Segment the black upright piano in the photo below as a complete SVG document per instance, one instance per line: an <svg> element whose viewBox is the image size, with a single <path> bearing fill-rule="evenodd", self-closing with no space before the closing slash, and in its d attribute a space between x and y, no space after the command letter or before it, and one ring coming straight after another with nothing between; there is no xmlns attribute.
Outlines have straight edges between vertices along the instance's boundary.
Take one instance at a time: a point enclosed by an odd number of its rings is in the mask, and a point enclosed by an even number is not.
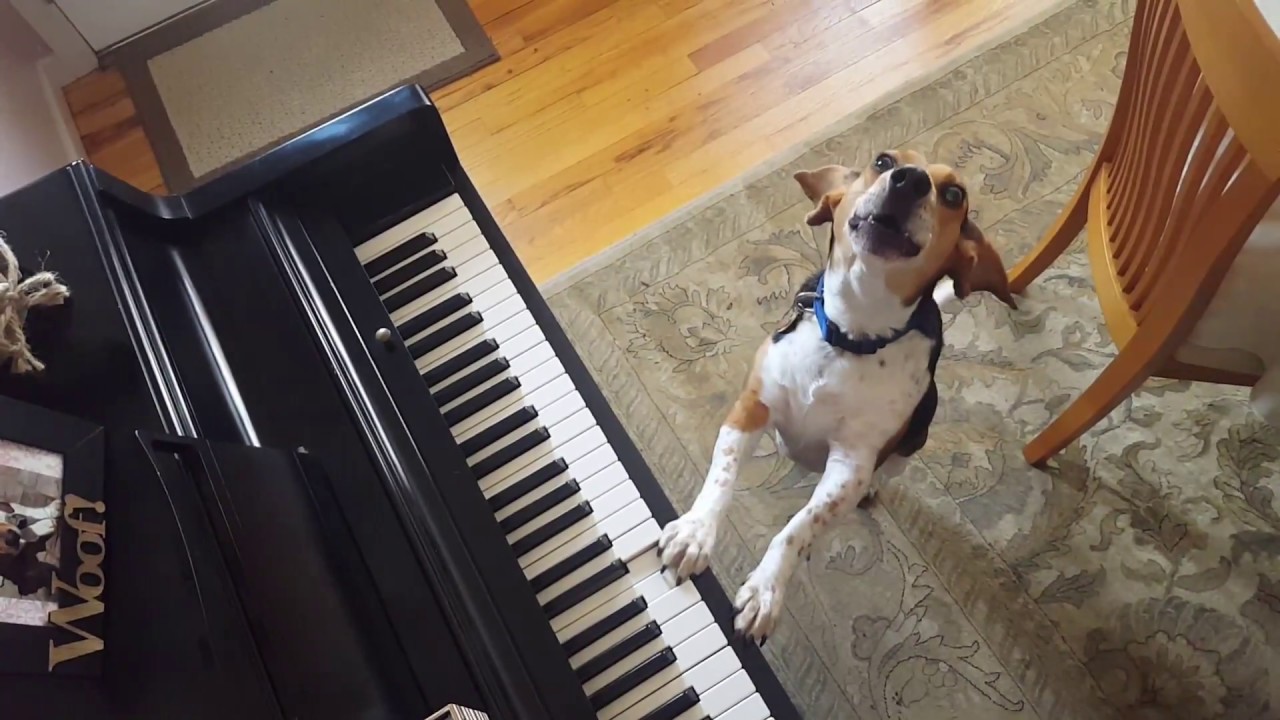
<svg viewBox="0 0 1280 720"><path fill-rule="evenodd" d="M27 336L44 372L0 375L7 412L46 412L102 428L103 609L79 630L101 640L100 648L48 668L44 650L82 639L62 623L45 628L51 642L0 649L0 711L6 717L139 720L421 720L452 702L504 720L788 719L799 717L757 647L733 640L731 604L709 573L679 587L659 571L654 542L674 512L462 169L436 109L416 85L390 92L180 197L148 195L81 161L0 199L0 224L26 275L47 267L72 290L66 305L30 311Z"/></svg>

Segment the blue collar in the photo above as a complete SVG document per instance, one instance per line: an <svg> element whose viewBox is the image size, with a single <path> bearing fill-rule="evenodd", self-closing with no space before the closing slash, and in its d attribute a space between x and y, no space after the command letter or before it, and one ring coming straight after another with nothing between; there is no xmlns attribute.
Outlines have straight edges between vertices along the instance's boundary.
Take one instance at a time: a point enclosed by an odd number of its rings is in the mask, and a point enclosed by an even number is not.
<svg viewBox="0 0 1280 720"><path fill-rule="evenodd" d="M856 355L871 355L886 347L914 330L924 332L923 325L927 315L927 304L922 296L905 325L892 331L889 335L881 336L853 338L829 318L825 311L823 296L824 277L820 277L813 298L812 309L823 339L832 346Z"/></svg>

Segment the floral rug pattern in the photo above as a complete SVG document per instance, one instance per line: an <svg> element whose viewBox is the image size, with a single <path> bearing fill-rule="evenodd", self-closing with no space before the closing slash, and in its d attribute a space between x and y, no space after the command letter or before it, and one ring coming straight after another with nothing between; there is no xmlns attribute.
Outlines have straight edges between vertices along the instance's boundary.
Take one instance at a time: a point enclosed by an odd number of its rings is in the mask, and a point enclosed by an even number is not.
<svg viewBox="0 0 1280 720"><path fill-rule="evenodd" d="M1029 289L1016 312L985 296L944 307L947 347L939 367L940 409L927 444L903 475L886 483L875 501L838 524L790 584L784 620L764 651L792 697L808 718L1081 718L1200 719L1280 717L1280 432L1252 416L1244 390L1154 379L1042 471L1025 465L1020 448L1098 374L1115 353L1094 295L1083 244L1079 242ZM836 161L862 166L882 147L911 147L957 167L970 185L976 217L1009 265L1026 253L1071 195L1106 129L1123 72L1134 0L1080 0L1045 21L868 117L865 121L635 248L551 296L549 302L678 509L686 509L701 485L721 421L747 373L757 344L782 321L798 285L822 260L825 227L815 235L802 221L808 206L790 174ZM773 536L808 497L817 478L791 466L767 440L745 467L712 567L732 597Z"/></svg>

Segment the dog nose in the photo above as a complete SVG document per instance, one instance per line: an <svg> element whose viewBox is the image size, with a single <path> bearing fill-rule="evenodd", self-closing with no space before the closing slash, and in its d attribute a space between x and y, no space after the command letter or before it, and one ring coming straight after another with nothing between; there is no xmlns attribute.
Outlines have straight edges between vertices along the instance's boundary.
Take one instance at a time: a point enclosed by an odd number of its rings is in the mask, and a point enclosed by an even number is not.
<svg viewBox="0 0 1280 720"><path fill-rule="evenodd" d="M930 192L932 185L930 177L923 169L912 166L904 166L894 170L890 178L890 183L893 188L909 192L913 198L923 198Z"/></svg>
<svg viewBox="0 0 1280 720"><path fill-rule="evenodd" d="M21 536L17 531L11 530L7 530L4 534L4 544L13 549L18 549L21 543Z"/></svg>

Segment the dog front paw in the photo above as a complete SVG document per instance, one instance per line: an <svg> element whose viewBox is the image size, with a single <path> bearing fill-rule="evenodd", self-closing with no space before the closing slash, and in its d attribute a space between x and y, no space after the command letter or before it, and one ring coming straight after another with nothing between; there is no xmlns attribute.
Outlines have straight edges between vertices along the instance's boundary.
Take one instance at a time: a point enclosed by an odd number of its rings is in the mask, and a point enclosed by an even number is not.
<svg viewBox="0 0 1280 720"><path fill-rule="evenodd" d="M674 571L678 582L682 582L692 576L702 572L709 566L711 554L715 543L717 528L715 521L704 516L687 513L665 527L658 540L658 552L663 566Z"/></svg>
<svg viewBox="0 0 1280 720"><path fill-rule="evenodd" d="M774 631L782 612L785 583L780 573L766 568L762 565L755 569L737 593L735 600L736 615L734 624L737 634L759 642L761 647Z"/></svg>

